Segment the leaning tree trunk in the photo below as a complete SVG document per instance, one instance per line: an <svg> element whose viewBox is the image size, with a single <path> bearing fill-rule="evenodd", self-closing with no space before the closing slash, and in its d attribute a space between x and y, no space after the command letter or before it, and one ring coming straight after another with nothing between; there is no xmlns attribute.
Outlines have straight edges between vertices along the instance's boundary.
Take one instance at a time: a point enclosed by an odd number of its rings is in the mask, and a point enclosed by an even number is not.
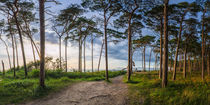
<svg viewBox="0 0 210 105"><path fill-rule="evenodd" d="M16 73L15 60L15 50L14 39L14 35L11 34L12 42L13 54L13 73L15 79L16 77Z"/></svg>
<svg viewBox="0 0 210 105"><path fill-rule="evenodd" d="M83 50L84 50L83 54L84 60L83 58L84 62L84 72L86 72L86 53L85 55L86 51L85 52L86 48L86 40L84 40L84 44L83 48L84 46Z"/></svg>
<svg viewBox="0 0 210 105"><path fill-rule="evenodd" d="M91 33L91 52L92 64L92 73L93 71L93 67L94 69L93 64L93 35Z"/></svg>
<svg viewBox="0 0 210 105"><path fill-rule="evenodd" d="M17 5L17 0L15 0L15 2L14 3L17 10L14 12L14 17L16 25L20 39L21 48L22 52L23 61L25 73L25 79L27 77L28 73L27 72L27 68L25 54L23 41L22 34L20 27L19 21L18 20L17 15L19 11Z"/></svg>
<svg viewBox="0 0 210 105"><path fill-rule="evenodd" d="M163 35L163 21L162 23L163 19L161 17L160 28L160 66L159 75L159 79L163 78L162 77L162 65L163 55L162 57L163 53L162 55L163 49L162 45L163 47L163 41L162 43L163 37L162 39Z"/></svg>
<svg viewBox="0 0 210 105"><path fill-rule="evenodd" d="M31 40L31 44L33 55L34 60L35 68L38 69L37 66L35 53L34 46Z"/></svg>
<svg viewBox="0 0 210 105"><path fill-rule="evenodd" d="M15 48L16 52L16 56L17 66L17 70L19 67L19 61L18 52L17 41L14 35Z"/></svg>
<svg viewBox="0 0 210 105"><path fill-rule="evenodd" d="M99 73L101 59L102 54L103 50L104 42L103 40L100 53L98 65L98 71Z"/></svg>
<svg viewBox="0 0 210 105"><path fill-rule="evenodd" d="M205 66L205 57L204 59L205 53L205 47L204 36L205 38L204 33L204 22L205 24L204 19L206 11L206 6L204 10L203 9L202 23L202 80L204 80L204 76Z"/></svg>
<svg viewBox="0 0 210 105"><path fill-rule="evenodd" d="M0 41L1 39L4 44L6 48L7 55L9 63L10 69L11 71L12 69L10 57L9 50L8 51L8 46L5 41L1 38L0 37ZM13 45L13 40L12 42L12 47ZM14 50L14 49L13 48L13 50ZM14 58L13 57L13 59L14 59Z"/></svg>
<svg viewBox="0 0 210 105"><path fill-rule="evenodd" d="M179 37L178 38L176 50L175 57L174 66L173 71L174 69L173 76L172 80L175 80L176 79L176 75L177 61L178 55L180 43L182 31L182 25L184 17L183 15L180 22L180 23Z"/></svg>
<svg viewBox="0 0 210 105"><path fill-rule="evenodd" d="M14 41L15 41L14 35L13 35L10 21L9 17L7 18L8 20L9 28L9 32L12 39L12 43L13 53L13 71L14 75L13 73L15 79L16 76L16 72L15 61L15 48L14 43L15 45ZM12 70L11 67L10 69ZM3 41L3 40L2 39L2 41ZM5 44L6 46L6 43ZM7 52L8 52L8 51L7 50Z"/></svg>
<svg viewBox="0 0 210 105"><path fill-rule="evenodd" d="M40 57L41 55L40 60L40 85L41 87L45 87L45 21L44 8L44 4L45 0L39 0L39 8L40 24L40 53L41 53Z"/></svg>
<svg viewBox="0 0 210 105"><path fill-rule="evenodd" d="M165 1L164 4L164 51L163 66L163 73L162 82L162 86L164 89L167 85L168 80L167 82L168 65L168 4L169 0L163 0Z"/></svg>

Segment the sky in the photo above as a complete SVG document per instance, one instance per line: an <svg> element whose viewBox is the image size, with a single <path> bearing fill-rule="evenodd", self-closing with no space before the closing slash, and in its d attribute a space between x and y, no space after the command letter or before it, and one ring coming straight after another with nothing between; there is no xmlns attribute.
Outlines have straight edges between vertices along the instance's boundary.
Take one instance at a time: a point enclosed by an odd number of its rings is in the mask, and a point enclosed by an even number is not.
<svg viewBox="0 0 210 105"><path fill-rule="evenodd" d="M108 46L109 65L109 69L119 69L126 68L127 64L127 42L126 40L117 44L109 43ZM59 57L59 53L58 38L54 32L50 29L51 23L48 21L46 21L46 56L51 57L55 59ZM78 44L76 43L69 43L68 46L68 69L77 69L78 67ZM50 7L50 12L51 10L54 14L58 14L60 10L64 9L70 5L71 4L80 4L82 0L60 0L58 1L62 3L62 5L56 5L53 3L46 3L46 7ZM97 68L101 46L101 42L102 38L100 38L94 41L94 69L96 70ZM28 39L24 38L24 45L26 56L26 57L27 62L33 61L33 58L32 51L30 43ZM1 41L0 42L0 60L4 60L6 69L10 68L9 67L5 47ZM91 69L91 55L90 42L91 41L87 40L86 51L86 67L87 69ZM141 51L136 51L134 59L136 67L141 67L142 65L142 61L141 63L142 56ZM95 15L96 16L101 16L97 13L93 12L90 12L83 15L87 17L88 18L90 18ZM170 4L178 3L184 1L191 2L194 0L170 0ZM153 33L151 30L145 28L143 29L142 30L142 34L145 35ZM148 62L150 49L149 47L146 51L146 67L148 67ZM101 70L105 69L105 63L104 54L103 54L101 62ZM22 60L20 44L18 44L18 47L20 63L22 66ZM151 63L151 67L155 67L154 66L155 55L153 53ZM36 43L39 43L39 33L34 36ZM11 43L8 43L9 47L10 46L9 50L12 61L12 54ZM64 57L64 43L62 43L62 57ZM47 19L52 17L46 14L46 20L49 20ZM11 41L4 37L4 38L7 42ZM0 70L2 70L2 66L0 66ZM38 58L37 54L36 57ZM17 40L19 40L18 37Z"/></svg>

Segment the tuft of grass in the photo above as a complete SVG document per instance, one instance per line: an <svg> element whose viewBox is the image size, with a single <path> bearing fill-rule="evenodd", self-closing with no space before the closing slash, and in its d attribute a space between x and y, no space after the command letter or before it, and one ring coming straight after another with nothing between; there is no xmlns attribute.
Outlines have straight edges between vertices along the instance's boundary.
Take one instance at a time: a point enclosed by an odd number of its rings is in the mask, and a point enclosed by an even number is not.
<svg viewBox="0 0 210 105"><path fill-rule="evenodd" d="M205 81L202 81L200 74L196 72L189 75L186 79L182 78L182 73L178 72L177 75L177 79L174 81L170 80L172 73L169 73L169 77L168 86L165 88L161 88L161 81L158 77L157 72L152 72L150 73L143 73L145 74L137 73L133 74L130 81L126 81L126 75L124 78L124 82L127 82L129 86L129 93L130 105L208 105L210 102L210 88L209 84L210 82L210 78L206 77Z"/></svg>

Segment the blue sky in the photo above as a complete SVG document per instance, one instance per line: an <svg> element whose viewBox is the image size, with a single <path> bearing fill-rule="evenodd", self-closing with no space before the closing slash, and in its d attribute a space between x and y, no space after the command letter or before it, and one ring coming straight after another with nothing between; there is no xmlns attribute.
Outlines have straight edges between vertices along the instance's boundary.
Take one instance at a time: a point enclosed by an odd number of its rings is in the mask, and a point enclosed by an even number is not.
<svg viewBox="0 0 210 105"><path fill-rule="evenodd" d="M126 40L117 44L109 43L108 49L109 55L109 68L112 69L118 69L125 68L127 64L127 42ZM48 20L47 22L46 35L47 44L46 42L46 56L49 56L54 58L58 58L58 39L54 32L51 29L51 24ZM69 43L68 50L68 68L71 69L77 69L78 57L78 48L76 43ZM64 9L70 5L71 4L80 4L82 0L60 0L58 1L62 3L62 5L56 5L53 3L46 3L46 7L51 7L50 9L53 13L54 14L58 14L60 10ZM94 68L96 68L97 67L102 38L98 38L100 39L95 40L94 51ZM26 39L24 40L25 44L24 46L26 50L26 54L27 62L31 61L33 60L30 45L29 43ZM91 43L87 42L87 54L86 53L87 57L86 56L87 62L87 69L91 69L91 53L90 46L89 48L90 44ZM0 60L4 60L6 63L6 68L8 68L8 62L5 49L6 48L2 47L0 49ZM141 59L141 52L139 51L135 53L135 57L134 59L137 67L141 67L142 66ZM99 14L95 12L90 12L83 15L87 17L87 18L91 18L91 16L99 16ZM193 2L193 0L170 0L171 4L185 1L189 2ZM142 34L145 35L153 33L151 30L143 28L145 29L142 30ZM101 69L105 69L104 60L104 56L103 54L101 65ZM146 52L146 62L147 61L148 61L149 55L150 48L148 48ZM152 61L151 65L153 68L154 64L154 60L155 58L153 53L152 57ZM19 48L19 59L22 60L22 57L20 51L20 46ZM38 34L34 36L38 43L39 36ZM52 17L48 15L47 14L46 19L50 18ZM62 46L62 50L63 52L64 50L64 46ZM10 49L9 48L11 54L12 52L11 47ZM64 57L64 53L62 52L62 56ZM0 45L3 46L1 42L0 41ZM147 65L148 67L148 62L147 63Z"/></svg>

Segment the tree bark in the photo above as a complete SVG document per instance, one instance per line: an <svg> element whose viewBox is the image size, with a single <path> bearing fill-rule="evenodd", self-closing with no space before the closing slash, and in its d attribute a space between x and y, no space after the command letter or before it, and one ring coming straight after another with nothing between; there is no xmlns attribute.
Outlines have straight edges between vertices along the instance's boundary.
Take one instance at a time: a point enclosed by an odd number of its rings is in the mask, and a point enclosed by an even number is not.
<svg viewBox="0 0 210 105"><path fill-rule="evenodd" d="M14 11L14 17L16 25L20 39L21 48L22 52L23 61L25 73L25 79L27 77L28 73L27 72L27 68L25 54L23 42L22 33L20 27L20 25L17 18L17 13L18 15L19 10L17 6L17 4L18 0L15 0L14 2L15 8L16 6L16 11Z"/></svg>
<svg viewBox="0 0 210 105"><path fill-rule="evenodd" d="M130 64L131 62L130 66L131 64L130 68L131 72L130 70L131 75L133 71L133 49L131 46L131 61ZM131 45L132 47L132 36L131 38Z"/></svg>
<svg viewBox="0 0 210 105"><path fill-rule="evenodd" d="M191 57L189 53L188 55L188 70L191 75Z"/></svg>
<svg viewBox="0 0 210 105"><path fill-rule="evenodd" d="M10 34L12 35L10 35L12 39L12 43L13 53L13 75L15 79L16 77L16 73L15 60L15 50L14 39L14 35ZM10 28L11 28L11 27L10 26Z"/></svg>
<svg viewBox="0 0 210 105"><path fill-rule="evenodd" d="M167 81L168 66L168 4L169 0L163 0L165 1L164 4L164 51L163 66L163 73L162 82L162 86L164 89L167 85L168 79Z"/></svg>
<svg viewBox="0 0 210 105"><path fill-rule="evenodd" d="M108 50L107 43L108 45L107 40L107 25L106 12L104 12L104 35L105 49L105 61L106 75L106 80L108 80L109 79L108 74Z"/></svg>
<svg viewBox="0 0 210 105"><path fill-rule="evenodd" d="M144 67L143 71L146 71L146 67L145 56L145 52L146 48L145 45L143 50L144 52Z"/></svg>
<svg viewBox="0 0 210 105"><path fill-rule="evenodd" d="M128 82L130 80L131 72L130 73L131 69L130 71L131 67L130 68L131 64L130 66L131 63L129 62L133 62L131 60L131 46L132 48L131 43L131 36L132 38L131 33L131 24L132 14L129 15L128 28L128 67L127 74L128 72L127 76L128 74L127 80L128 78Z"/></svg>
<svg viewBox="0 0 210 105"><path fill-rule="evenodd" d="M98 65L98 71L99 73L101 59L102 54L103 50L104 42L103 40L100 53Z"/></svg>
<svg viewBox="0 0 210 105"><path fill-rule="evenodd" d="M12 70L11 61L9 52L8 47L8 46L5 41L1 38L0 37L0 41L1 39L4 44L6 49L9 65L10 69L11 70ZM12 42L12 47L13 45L13 40ZM13 50L14 50L14 49L13 48Z"/></svg>
<svg viewBox="0 0 210 105"><path fill-rule="evenodd" d="M183 78L186 78L186 63L187 51L187 46L185 45L184 57L184 61L183 74Z"/></svg>
<svg viewBox="0 0 210 105"><path fill-rule="evenodd" d="M205 66L205 57L204 59L205 53L205 46L204 37L205 37L204 34L205 36L204 31L204 22L205 24L204 20L206 11L206 6L204 10L203 9L202 22L202 80L204 80L204 76Z"/></svg>
<svg viewBox="0 0 210 105"><path fill-rule="evenodd" d="M79 42L79 60L78 67L80 72L82 72L82 41L80 37Z"/></svg>
<svg viewBox="0 0 210 105"><path fill-rule="evenodd" d="M144 71L144 49L142 52L142 71Z"/></svg>
<svg viewBox="0 0 210 105"><path fill-rule="evenodd" d="M31 40L31 44L33 55L34 60L35 68L38 69L36 61L36 59L34 47L32 42Z"/></svg>
<svg viewBox="0 0 210 105"><path fill-rule="evenodd" d="M59 69L62 69L62 65L61 60L62 59L61 56L61 37L59 35Z"/></svg>
<svg viewBox="0 0 210 105"><path fill-rule="evenodd" d="M9 26L10 38L11 36L12 41L13 55L13 73L14 79L16 77L16 73L15 60L15 48L14 43L15 45L14 40L15 40L14 35L13 35L10 21L9 17L7 17ZM12 70L10 66L11 72ZM7 44L5 43L4 41L5 45ZM3 41L3 40L2 39L2 41ZM8 46L6 46L6 47L7 47ZM7 50L7 52L8 52L8 51Z"/></svg>
<svg viewBox="0 0 210 105"><path fill-rule="evenodd" d="M66 37L65 42L65 72L67 72L68 68L67 64L68 66L67 62L68 63L67 55L68 57L67 53L68 49L67 51L68 45L68 39ZM68 36L67 35L67 37L68 37Z"/></svg>
<svg viewBox="0 0 210 105"><path fill-rule="evenodd" d="M84 47L83 45L84 49L83 47L84 53L83 51L84 62L83 60L84 64L84 72L86 72L86 53L85 55L86 51L85 52L86 48L86 40L84 40Z"/></svg>
<svg viewBox="0 0 210 105"><path fill-rule="evenodd" d="M180 24L179 37L178 37L176 50L175 57L174 66L173 71L174 69L173 76L172 80L175 80L176 79L176 75L177 61L178 55L180 43L182 32L182 26L183 20L185 15L183 15L181 19Z"/></svg>
<svg viewBox="0 0 210 105"><path fill-rule="evenodd" d="M157 54L155 54L155 72L157 68Z"/></svg>
<svg viewBox="0 0 210 105"><path fill-rule="evenodd" d="M92 73L93 71L93 67L94 69L93 64L93 35L91 33L91 52L92 64Z"/></svg>
<svg viewBox="0 0 210 105"><path fill-rule="evenodd" d="M45 4L44 6L45 0L39 0L39 9L40 25L40 49L41 47L40 51L41 55L40 60L40 86L44 88L45 86L45 17L44 10Z"/></svg>
<svg viewBox="0 0 210 105"><path fill-rule="evenodd" d="M210 76L210 54L208 53L207 66L208 76Z"/></svg>
<svg viewBox="0 0 210 105"><path fill-rule="evenodd" d="M160 80L162 77L162 70L163 72L162 68L162 64L163 56L162 57L163 53L162 55L163 50L163 46L162 48L163 44L163 40L162 42L163 38L162 39L163 35L163 21L162 23L163 19L161 17L160 28L160 65L159 78Z"/></svg>
<svg viewBox="0 0 210 105"><path fill-rule="evenodd" d="M154 49L151 48L149 59L149 72L150 70L150 66L151 60L152 50Z"/></svg>
<svg viewBox="0 0 210 105"><path fill-rule="evenodd" d="M14 35L15 48L16 50L16 56L17 66L17 70L19 67L19 61L18 52L17 41Z"/></svg>

